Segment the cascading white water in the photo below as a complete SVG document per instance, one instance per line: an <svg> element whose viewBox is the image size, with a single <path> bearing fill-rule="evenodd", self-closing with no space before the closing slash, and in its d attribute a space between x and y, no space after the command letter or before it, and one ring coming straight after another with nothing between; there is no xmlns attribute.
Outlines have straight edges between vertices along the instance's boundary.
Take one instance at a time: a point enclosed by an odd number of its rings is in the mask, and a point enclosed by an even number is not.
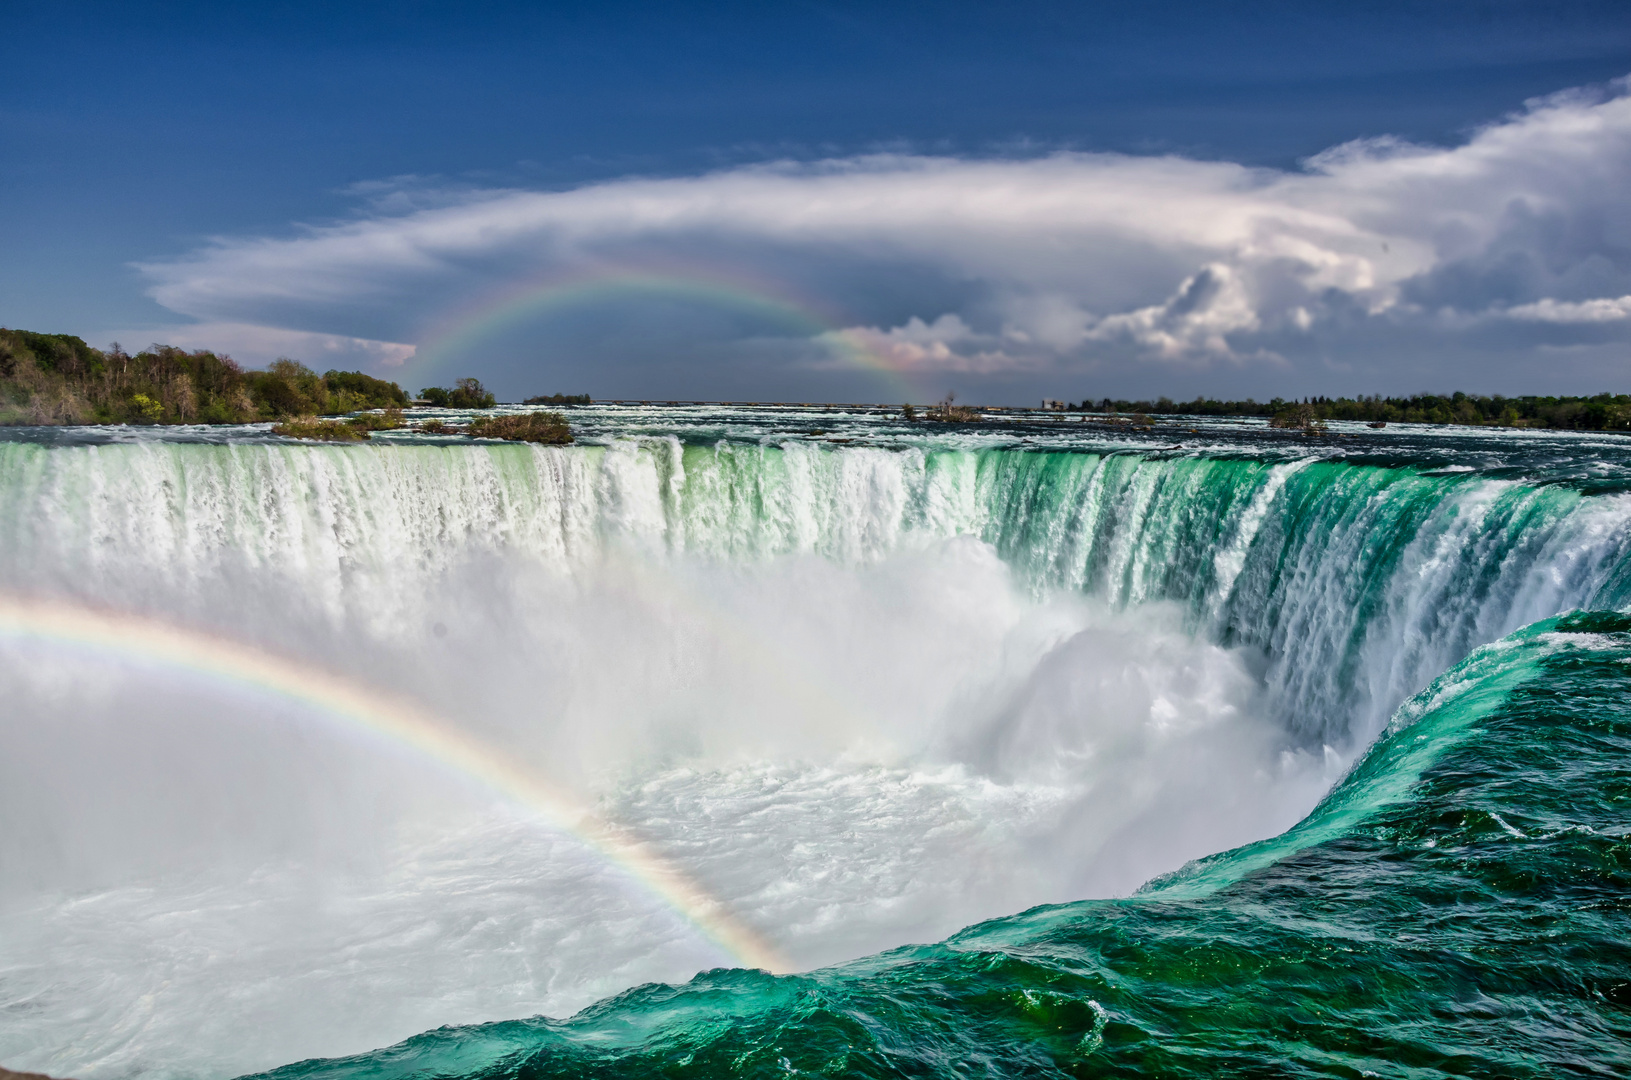
<svg viewBox="0 0 1631 1080"><path fill-rule="evenodd" d="M1627 500L1471 477L1309 462L735 444L701 447L647 438L565 450L512 446L317 448L258 444L0 448L0 589L131 610L232 636L380 686L396 687L647 837L802 965L832 962L1048 901L1121 893L1187 859L1275 832L1299 819L1397 703L1476 644L1599 594L1627 549ZM300 707L130 663L16 642L0 658L8 716L0 730L1 896L8 932L0 948L0 1061L96 1078L144 1070L210 1076L379 1045L438 1024L570 1009L645 978L677 979L725 959L613 866L428 762L382 750Z"/></svg>

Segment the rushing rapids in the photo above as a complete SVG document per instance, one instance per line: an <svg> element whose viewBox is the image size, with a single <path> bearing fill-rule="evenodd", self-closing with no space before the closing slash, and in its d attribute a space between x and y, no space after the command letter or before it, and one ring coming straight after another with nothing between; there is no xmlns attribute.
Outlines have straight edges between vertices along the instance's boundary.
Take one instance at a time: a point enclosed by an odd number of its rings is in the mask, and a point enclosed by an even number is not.
<svg viewBox="0 0 1631 1080"><path fill-rule="evenodd" d="M934 430L850 414L595 409L576 412L580 446L549 448L396 437L345 449L277 443L255 429L146 435L41 432L0 444L0 591L106 620L110 611L204 635L414 702L640 841L711 899L675 903L577 836L437 761L359 736L289 684L255 689L167 669L134 641L50 639L21 622L5 635L0 912L0 1061L83 1076L222 1076L301 1058L359 1053L431 1027L538 1014L561 1017L442 1029L387 1050L280 1070L286 1076L767 1074L1214 1075L1232 1070L1381 1075L1613 1073L1626 1065L1624 920L1627 633L1617 611L1631 587L1631 449L1605 437L1388 430L1318 443L1216 425L1149 443L1052 424ZM697 905L768 941L801 976L739 971Z"/></svg>

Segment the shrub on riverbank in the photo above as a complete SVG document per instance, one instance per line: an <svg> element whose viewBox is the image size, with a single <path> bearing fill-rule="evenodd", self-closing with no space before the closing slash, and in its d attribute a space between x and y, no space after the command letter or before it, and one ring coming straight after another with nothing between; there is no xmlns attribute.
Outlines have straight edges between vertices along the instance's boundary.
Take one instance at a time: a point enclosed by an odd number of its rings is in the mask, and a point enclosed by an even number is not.
<svg viewBox="0 0 1631 1080"><path fill-rule="evenodd" d="M326 419L308 416L291 419L275 425L271 430L273 434L296 439L324 441L358 441L370 438L369 429L342 420Z"/></svg>
<svg viewBox="0 0 1631 1080"><path fill-rule="evenodd" d="M558 445L571 443L574 439L563 415L555 412L540 411L528 413L476 418L469 426L467 433L474 437L501 439Z"/></svg>
<svg viewBox="0 0 1631 1080"><path fill-rule="evenodd" d="M363 412L350 418L347 423L360 430L369 431L398 429L404 426L404 415L401 408L389 408L382 411Z"/></svg>
<svg viewBox="0 0 1631 1080"><path fill-rule="evenodd" d="M1285 429L1299 429L1309 434L1318 434L1327 430L1324 420L1319 417L1315 409L1309 403L1299 403L1277 413L1270 418L1269 425L1274 428Z"/></svg>

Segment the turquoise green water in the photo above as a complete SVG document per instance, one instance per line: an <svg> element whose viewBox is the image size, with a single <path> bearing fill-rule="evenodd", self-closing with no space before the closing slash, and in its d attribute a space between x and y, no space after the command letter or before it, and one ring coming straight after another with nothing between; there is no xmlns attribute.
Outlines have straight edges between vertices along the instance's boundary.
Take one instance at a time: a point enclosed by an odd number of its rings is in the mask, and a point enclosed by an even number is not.
<svg viewBox="0 0 1631 1080"><path fill-rule="evenodd" d="M1285 837L1208 859L1124 899L1051 907L970 928L940 945L906 948L809 975L778 977L743 971L706 972L684 986L642 986L564 1020L537 1019L431 1032L376 1054L289 1066L266 1075L282 1079L416 1076L528 1077L775 1076L1225 1076L1538 1077L1623 1075L1631 1059L1631 617L1584 613L1538 623L1469 657L1401 711L1391 731L1306 821Z"/></svg>
<svg viewBox="0 0 1631 1080"><path fill-rule="evenodd" d="M574 449L432 443L323 449L270 443L255 433L208 442L78 443L54 433L0 446L0 585L233 627L247 605L276 641L381 639L427 621L417 604L472 562L573 575L594 564L750 566L807 557L854 573L969 536L990 546L1028 602L1084 597L1116 612L1157 604L1179 611L1187 634L1255 657L1259 707L1291 751L1353 755L1358 762L1313 811L1287 833L1194 862L1123 898L1044 907L970 927L935 945L913 945L796 976L716 969L685 983L641 985L571 1015L442 1028L368 1054L289 1065L262 1076L298 1078L727 1076L1490 1077L1617 1076L1631 1068L1631 615L1631 443L1548 436L1387 432L1319 446L1263 432L1210 432L1189 448L1115 443L1051 430L925 434L865 419L751 417L732 424L657 412L584 417ZM798 432L819 421L846 441Z"/></svg>

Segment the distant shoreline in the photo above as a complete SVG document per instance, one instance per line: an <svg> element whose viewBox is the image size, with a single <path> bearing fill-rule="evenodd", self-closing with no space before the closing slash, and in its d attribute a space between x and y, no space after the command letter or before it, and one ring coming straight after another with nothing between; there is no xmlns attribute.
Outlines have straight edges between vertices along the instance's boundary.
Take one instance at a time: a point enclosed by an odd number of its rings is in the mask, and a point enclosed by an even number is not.
<svg viewBox="0 0 1631 1080"><path fill-rule="evenodd" d="M488 408L498 405L476 379L461 379L453 390L426 389L444 400L413 399L394 383L357 372L315 372L291 360L278 360L265 371L245 371L225 355L157 346L131 357L117 348L97 350L76 337L0 328L0 426L237 424L423 405ZM996 414L1100 416L1111 426L1147 426L1152 415L1265 419L1274 427L1316 431L1326 421L1350 421L1382 426L1391 423L1631 432L1631 395L1555 396L1475 395L1457 392L1446 395L1274 398L1266 402L1199 397L1191 400L1086 398L1078 403L1044 398L1038 407L954 404L950 399L936 404L713 400L650 397L603 399L560 394L528 399L523 405L845 409L902 414L908 421L990 423Z"/></svg>
<svg viewBox="0 0 1631 1080"><path fill-rule="evenodd" d="M1153 400L1086 399L1079 403L1045 401L1037 407L998 405L910 405L921 421L990 422L983 414L1016 414L1030 417L1078 415L1112 426L1147 426L1153 417L1184 417L1262 419L1279 428L1311 429L1327 421L1363 422L1380 427L1394 422L1463 426L1631 432L1631 395L1485 397L1458 392L1448 395L1416 395L1406 398L1385 397L1284 399L1228 401L1204 398L1179 403L1166 397ZM636 398L596 399L585 403L599 406L830 409L899 413L908 407L903 404Z"/></svg>

